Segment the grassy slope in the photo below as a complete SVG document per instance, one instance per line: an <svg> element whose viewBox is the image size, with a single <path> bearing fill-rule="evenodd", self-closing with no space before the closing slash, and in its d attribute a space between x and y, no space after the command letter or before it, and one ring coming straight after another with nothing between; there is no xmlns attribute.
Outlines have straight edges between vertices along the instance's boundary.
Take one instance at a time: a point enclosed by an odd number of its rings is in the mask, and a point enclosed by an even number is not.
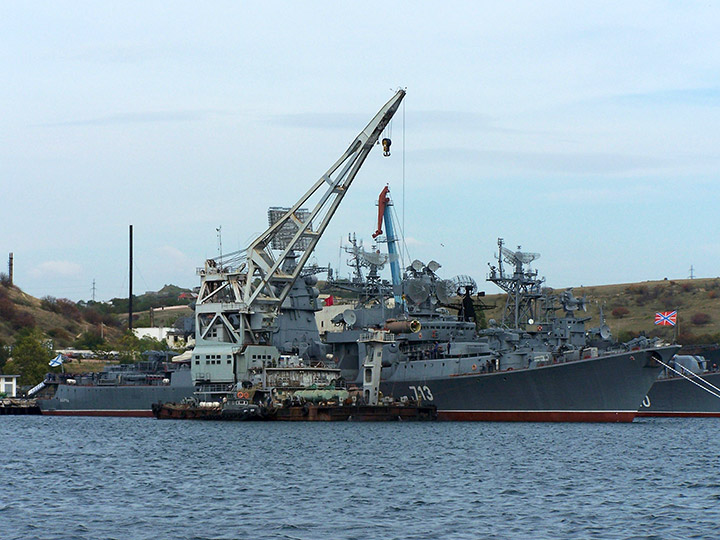
<svg viewBox="0 0 720 540"><path fill-rule="evenodd" d="M599 322L599 308L602 304L606 320L615 336L619 336L621 332L636 332L644 331L647 335L672 336L673 328L654 326L654 314L658 311L669 311L677 309L679 330L680 334L690 332L695 336L720 334L720 278L705 279L656 281L630 284L622 284L574 288L573 293L577 298L587 294L588 304L588 315L593 317L588 326L597 326ZM485 312L486 319L494 318L500 321L505 303L506 295L488 295L483 301L488 305L496 304L495 308ZM703 326L691 323L692 316L698 313L704 313L710 316L711 321ZM625 308L630 312L621 318L612 315L612 311L619 307ZM557 289L555 293L561 293L563 289Z"/></svg>

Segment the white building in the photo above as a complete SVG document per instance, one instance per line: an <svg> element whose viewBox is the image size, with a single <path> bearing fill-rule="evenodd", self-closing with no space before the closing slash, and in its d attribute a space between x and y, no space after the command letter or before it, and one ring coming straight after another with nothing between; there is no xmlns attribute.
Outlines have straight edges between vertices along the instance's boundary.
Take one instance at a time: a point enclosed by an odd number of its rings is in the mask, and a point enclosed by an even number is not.
<svg viewBox="0 0 720 540"><path fill-rule="evenodd" d="M0 394L5 393L9 397L16 397L17 393L17 380L19 377L19 375L6 375L0 374Z"/></svg>
<svg viewBox="0 0 720 540"><path fill-rule="evenodd" d="M174 327L143 327L139 328L133 328L133 333L140 339L147 337L153 338L159 341L164 341L172 348L184 347L186 344L181 333L177 331Z"/></svg>

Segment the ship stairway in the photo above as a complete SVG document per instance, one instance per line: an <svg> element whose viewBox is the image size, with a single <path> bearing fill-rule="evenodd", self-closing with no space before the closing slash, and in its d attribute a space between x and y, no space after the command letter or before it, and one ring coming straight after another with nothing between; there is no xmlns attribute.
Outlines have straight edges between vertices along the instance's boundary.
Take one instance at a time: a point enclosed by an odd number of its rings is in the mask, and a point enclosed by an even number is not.
<svg viewBox="0 0 720 540"><path fill-rule="evenodd" d="M42 389L46 387L44 381L42 381L28 391L27 396L31 396L33 395Z"/></svg>

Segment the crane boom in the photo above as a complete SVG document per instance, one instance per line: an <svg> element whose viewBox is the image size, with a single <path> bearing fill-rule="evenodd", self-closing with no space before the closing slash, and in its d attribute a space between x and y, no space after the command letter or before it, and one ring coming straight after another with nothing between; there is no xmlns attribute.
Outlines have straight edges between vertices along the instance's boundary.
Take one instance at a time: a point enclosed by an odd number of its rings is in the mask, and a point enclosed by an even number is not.
<svg viewBox="0 0 720 540"><path fill-rule="evenodd" d="M279 310L362 165L383 131L397 110L406 92L401 89L384 105L339 158L290 209L249 244L230 267L226 259L207 259L204 268L197 270L202 279L196 306L196 343L192 372L193 380L199 383L228 383L242 379L250 369L278 354L277 349L271 346L273 325ZM272 249L273 239L285 237L289 228L295 232L277 256ZM315 206L308 212L299 212L300 207L307 203Z"/></svg>
<svg viewBox="0 0 720 540"><path fill-rule="evenodd" d="M372 148L398 108L406 92L401 89L385 104L367 126L351 143L345 152L283 216L250 244L247 254L247 274L260 279L246 279L243 293L246 305L262 302L279 306L286 297L302 269ZM291 220L297 228L297 232L282 252L275 260L267 248L283 225ZM309 237L310 241L291 274L285 274L282 270L283 263L287 257L303 239ZM326 184L328 188L305 220L301 222L296 215L296 211ZM269 285L271 281L284 282L278 293ZM337 177L331 177L338 171ZM315 230L311 229L315 222Z"/></svg>

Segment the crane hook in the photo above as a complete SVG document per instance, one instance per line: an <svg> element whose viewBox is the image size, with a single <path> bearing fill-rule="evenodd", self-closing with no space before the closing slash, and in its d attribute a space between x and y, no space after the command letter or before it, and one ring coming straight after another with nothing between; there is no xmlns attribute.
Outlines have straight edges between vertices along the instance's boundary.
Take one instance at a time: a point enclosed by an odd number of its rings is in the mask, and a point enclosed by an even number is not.
<svg viewBox="0 0 720 540"><path fill-rule="evenodd" d="M382 141L383 150L383 154L385 157L390 156L390 152L391 140L388 138L383 138Z"/></svg>

